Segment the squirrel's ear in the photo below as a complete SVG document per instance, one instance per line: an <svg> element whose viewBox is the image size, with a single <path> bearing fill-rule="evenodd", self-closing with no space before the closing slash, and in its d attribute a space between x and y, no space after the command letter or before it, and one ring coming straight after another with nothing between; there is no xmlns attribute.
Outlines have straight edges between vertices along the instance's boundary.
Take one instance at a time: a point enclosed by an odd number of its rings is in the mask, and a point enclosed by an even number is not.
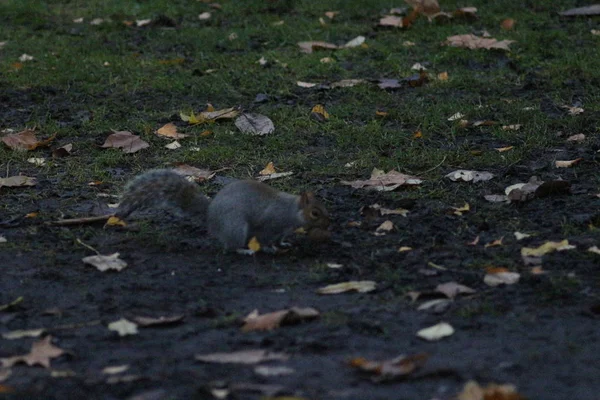
<svg viewBox="0 0 600 400"><path fill-rule="evenodd" d="M307 206L315 201L315 197L313 193L311 192L303 192L300 196L300 207L303 208L307 207Z"/></svg>

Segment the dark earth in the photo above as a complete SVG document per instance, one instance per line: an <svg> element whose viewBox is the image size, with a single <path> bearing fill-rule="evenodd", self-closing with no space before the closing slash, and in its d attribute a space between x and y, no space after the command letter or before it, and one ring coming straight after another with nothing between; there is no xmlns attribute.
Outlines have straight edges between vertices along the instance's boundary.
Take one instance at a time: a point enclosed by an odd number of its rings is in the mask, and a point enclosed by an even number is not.
<svg viewBox="0 0 600 400"><path fill-rule="evenodd" d="M521 281L512 286L489 288L481 281L485 271L468 266L489 249L465 245L479 233L484 244L501 236L495 221L521 221L521 229L538 231L540 237L561 238L561 221L589 224L598 217L598 199L586 194L551 196L531 201L520 207L489 204L477 199L470 205L487 210L485 220L470 222L468 227L435 200L416 201L408 217L393 217L396 230L378 238L371 233L384 219L364 220L359 213L361 205L377 202L391 206L388 195L354 191L333 181L313 183L318 195L327 203L334 221L332 242L315 244L298 237L293 248L284 254L247 256L223 253L202 227L176 218L141 217L126 229L102 229L102 225L57 227L38 220L16 217L36 210L47 215L58 215L67 198L82 196L74 213L92 215L97 208L84 192L56 193L44 177L36 188L37 200L26 198L16 190L3 190L2 199L13 212L3 216L2 232L9 242L26 241L30 248L0 252L3 267L0 295L2 305L23 297L21 302L0 311L1 331L43 328L67 354L52 360L52 371L71 371L69 377L51 377L47 369L20 365L13 367L9 386L15 391L1 396L8 399L119 399L128 398L161 399L211 398L211 388L229 388L232 398L258 398L279 393L313 399L452 398L467 380L516 384L521 394L532 399L598 399L600 339L598 324L600 316L598 262L595 255L581 257L578 250L549 254L543 258L546 275L533 275L523 266ZM290 354L290 360L278 363L295 369L292 375L265 378L254 373L253 366L196 362L193 355L246 349L263 349ZM431 355L426 365L412 375L391 382L375 383L348 365L356 357L379 360L421 352ZM264 332L240 332L240 320L256 308L262 313L296 306L313 307L322 312L319 319ZM451 280L476 288L477 294L458 298L440 315L420 311L405 295L408 289L426 291ZM111 321L139 316L157 317L184 315L179 324L141 328L138 335L121 337L106 328ZM108 254L118 251L130 265L121 272L100 272L80 261L92 252L74 242L76 237ZM318 295L315 291L324 285L351 280L376 280L377 291L361 294ZM455 334L438 342L426 342L414 336L417 331L444 320L455 328ZM1 340L0 357L28 353L32 340ZM130 365L122 380L111 381L100 372L105 366ZM569 242L585 248L597 239L597 235L572 237ZM573 178L585 191L586 174L594 174L595 164ZM415 251L397 253L397 243L416 243ZM507 253L519 259L518 246L508 237ZM346 226L349 221L362 220L369 229ZM325 267L328 262L344 264L339 270ZM427 268L427 261L446 269Z"/></svg>
<svg viewBox="0 0 600 400"><path fill-rule="evenodd" d="M440 181L429 183L429 192L451 193L452 201L438 196L420 196L413 187L385 193L354 189L340 183L344 178L299 173L286 182L286 187L311 188L325 203L332 217L332 240L315 243L298 234L289 250L275 255L259 253L253 257L224 253L202 224L160 210L133 215L127 227L103 227L103 222L62 226L51 224L58 219L110 214L107 204L117 200L97 194L117 195L140 166L106 169L114 181L96 186L74 186L65 191L69 174L58 167L52 171L0 162L2 175L35 174L39 183L31 189L0 187L0 236L7 240L0 244L0 333L43 328L41 336L11 340L0 337L0 359L28 353L32 344L47 335L66 353L51 360L51 368L21 364L0 371L0 399L135 399L140 400L195 399L454 399L468 381L514 384L523 398L541 400L571 399L600 400L600 256L585 250L600 243L600 204L598 179L599 115L591 111L581 116L580 131L591 136L585 143L549 147L510 166L491 169L496 178L476 184L452 182L441 177L461 166L444 164L435 169ZM102 96L50 87L16 88L0 82L0 120L7 126L24 126L33 112L77 129L90 115L86 103L102 103ZM289 360L264 362L259 365L290 367L292 374L266 377L255 372L256 365L203 363L194 355L260 349L289 354ZM381 382L349 365L352 359L384 360L419 353L430 355L424 366L411 374ZM486 202L483 194L502 194L508 185L528 181L533 174L546 181L561 179L569 182L571 188L516 204ZM266 331L242 332L243 319L254 310L264 313L295 307L315 307L320 317ZM446 309L436 312L416 310L432 293L413 301L407 294L412 291L431 292L438 284L454 281L477 290L474 294L457 296ZM545 95L546 82L533 71L513 95L533 101L551 119L566 112ZM536 274L521 260L520 249L566 239L577 248L542 256L543 274ZM138 328L139 334L121 337L107 327L111 322L139 317L184 316L175 323ZM101 272L81 260L95 254L87 245L106 255L117 252L129 265L120 272ZM356 280L374 280L378 285L373 292L320 295L317 290L325 285ZM482 281L489 267L506 267L522 275L516 284L491 287ZM415 336L418 331L444 321L454 326L454 334L432 343ZM139 108L163 108L164 93L138 91L134 96ZM409 208L408 216L375 216L360 209L376 202L385 208ZM469 131L464 138L465 146L482 147L495 139L486 133ZM223 170L201 189L211 196L233 177ZM329 105L344 100L333 92L313 95L298 92L294 102L312 104L305 96L325 98ZM332 144L325 139L297 151L325 155ZM130 99L123 99L123 108L108 93L114 112L126 119ZM570 160L584 157L576 168L554 169L554 160ZM395 228L381 237L372 233L388 218ZM449 206L460 207L466 199L472 210L460 217ZM79 141L101 144L106 133L96 133ZM127 371L110 375L102 372L103 368L128 365ZM156 166L155 158L140 159L145 170ZM397 91L394 95L400 105L411 92ZM517 242L514 231L535 234ZM484 247L503 237L503 246ZM327 156L316 156L315 162L328 163ZM398 252L400 245L413 247L412 251ZM51 158L51 149L42 149L40 153ZM342 264L342 268L329 268L328 263ZM479 244L468 245L479 235ZM407 172L419 165L405 165Z"/></svg>

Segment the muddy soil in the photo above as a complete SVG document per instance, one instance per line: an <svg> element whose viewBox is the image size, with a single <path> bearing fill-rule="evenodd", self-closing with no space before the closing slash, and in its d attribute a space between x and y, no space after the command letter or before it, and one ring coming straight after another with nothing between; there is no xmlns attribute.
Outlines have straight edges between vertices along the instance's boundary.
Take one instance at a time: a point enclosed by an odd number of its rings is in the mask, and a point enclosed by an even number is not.
<svg viewBox="0 0 600 400"><path fill-rule="evenodd" d="M13 218L36 210L52 216L73 205L68 196L52 191L52 185L40 178L39 200L26 199L18 190L4 190L2 200L10 203L11 215L3 215L0 233L7 239L0 252L0 304L7 304L22 296L22 301L0 312L0 332L42 328L66 354L52 360L50 369L17 365L3 384L3 399L210 399L223 388L231 398L252 399L285 395L311 399L451 399L468 380L514 384L529 399L597 399L600 388L600 329L600 276L597 256L583 251L599 239L594 233L568 238L579 250L548 254L543 260L544 275L533 275L521 266L521 280L515 285L491 288L483 283L484 268L472 266L491 251L482 245L516 230L535 230L542 239L561 239L561 220L588 225L598 218L598 198L592 198L593 186L587 187L585 175L595 173L591 167L575 179L577 193L537 199L520 207L472 200L479 213L461 218L451 214L442 202L425 199L415 202L408 217L392 217L396 230L378 238L371 233L385 218L366 219L359 213L360 206L376 202L391 207L398 200L390 195L355 192L332 181L324 184L318 195L327 203L335 220L332 242L316 244L297 237L291 250L283 254L247 256L223 253L202 226L175 218L140 215L128 229L103 229L102 224L65 227L46 225L47 220ZM431 355L425 366L414 374L388 382L375 382L348 365L357 356L375 360L423 352ZM195 354L260 349L289 354L289 360L262 364L289 367L294 372L280 377L256 374L254 365L212 364L195 361ZM257 308L262 314L294 306L313 307L322 313L318 319L265 332L241 332L242 318ZM474 295L457 297L447 309L438 314L415 310L422 301L413 302L405 295L409 290L426 291L451 280L478 290ZM184 316L180 323L140 328L137 335L120 337L106 325L121 318ZM75 242L77 238L107 254L118 251L129 266L120 272L100 272L80 260L93 253ZM378 288L373 292L321 296L315 291L324 285L352 280L375 280ZM415 336L417 331L442 321L452 324L456 333L437 342L427 342ZM27 353L35 339L0 340L0 358ZM519 261L520 246L542 243L534 238L518 243L507 236L501 254ZM97 212L97 200L79 199L77 211ZM128 365L127 371L108 376L102 372L105 367ZM397 253L398 243L414 245L414 251ZM364 221L361 228L346 227L349 221ZM466 246L477 235L481 235L481 245ZM327 268L326 263L344 264L340 269ZM488 183L492 191L507 182ZM428 261L444 268L428 267Z"/></svg>

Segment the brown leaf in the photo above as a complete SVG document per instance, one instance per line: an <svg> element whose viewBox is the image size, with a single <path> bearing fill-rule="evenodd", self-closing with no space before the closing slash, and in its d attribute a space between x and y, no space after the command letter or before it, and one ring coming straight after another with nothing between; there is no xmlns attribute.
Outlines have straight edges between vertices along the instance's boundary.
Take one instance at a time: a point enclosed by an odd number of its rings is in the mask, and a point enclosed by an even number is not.
<svg viewBox="0 0 600 400"><path fill-rule="evenodd" d="M437 0L405 0L408 4L412 6L414 10L426 16L430 17L438 13L440 13L441 9Z"/></svg>
<svg viewBox="0 0 600 400"><path fill-rule="evenodd" d="M40 365L46 368L50 368L50 360L58 357L65 353L62 349L51 344L52 336L47 336L47 337L33 343L31 349L30 353L24 355L5 358L0 359L2 363L3 367L11 367L17 363L23 362L30 366Z"/></svg>
<svg viewBox="0 0 600 400"><path fill-rule="evenodd" d="M56 136L56 134L45 140L40 141L36 138L34 129L26 129L18 133L5 135L1 139L4 144L10 148L14 150L33 150L39 147L47 146L50 142L54 140Z"/></svg>
<svg viewBox="0 0 600 400"><path fill-rule="evenodd" d="M583 158L576 158L578 159L571 160L559 161L555 161L555 167L558 168L568 168L573 166L583 160Z"/></svg>
<svg viewBox="0 0 600 400"><path fill-rule="evenodd" d="M330 116L323 105L319 104L316 104L311 110L311 115L310 113L311 118L312 118L320 122L324 122L328 120Z"/></svg>
<svg viewBox="0 0 600 400"><path fill-rule="evenodd" d="M475 381L470 381L465 384L462 391L456 396L457 400L525 400L526 398L522 396L516 391L516 386L509 384L500 385L493 383L488 384L486 387L482 387Z"/></svg>
<svg viewBox="0 0 600 400"><path fill-rule="evenodd" d="M510 18L503 20L500 25L502 29L507 30L511 30L513 29L515 24L515 20L511 18Z"/></svg>
<svg viewBox="0 0 600 400"><path fill-rule="evenodd" d="M403 185L415 185L420 184L422 180L413 176L406 175L393 170L387 173L374 167L370 179L366 180L346 181L341 181L342 184L351 186L354 188L365 188L380 191L391 191Z"/></svg>
<svg viewBox="0 0 600 400"><path fill-rule="evenodd" d="M160 136L176 139L180 139L189 136L178 132L177 131L177 126L172 123L167 123L156 131L156 134Z"/></svg>
<svg viewBox="0 0 600 400"><path fill-rule="evenodd" d="M210 180L214 177L216 173L210 170L202 169L185 164L179 162L173 170L175 172L183 176L193 178L194 181L199 183Z"/></svg>
<svg viewBox="0 0 600 400"><path fill-rule="evenodd" d="M65 157L71 154L71 152L73 147L74 146L70 143L58 148L57 148L52 151L52 156L55 158L60 158Z"/></svg>
<svg viewBox="0 0 600 400"><path fill-rule="evenodd" d="M399 378L410 374L424 366L430 356L426 353L419 353L411 355L402 355L389 360L379 361L371 361L361 357L350 360L350 365L353 367L377 376L382 379Z"/></svg>
<svg viewBox="0 0 600 400"><path fill-rule="evenodd" d="M304 320L308 320L318 318L319 312L313 308L304 308L292 307L292 308L269 313L261 315L259 315L257 310L254 311L244 319L245 324L242 328L243 332L254 331L271 330L283 325L288 325L297 323Z"/></svg>
<svg viewBox="0 0 600 400"><path fill-rule="evenodd" d="M224 364L228 363L241 364L256 364L267 361L285 361L290 357L286 354L282 353L276 353L260 349L262 350L248 350L226 353L215 353L200 355L196 355L195 359L203 362L212 363L219 363Z"/></svg>
<svg viewBox="0 0 600 400"><path fill-rule="evenodd" d="M169 325L176 324L182 321L185 315L174 315L172 316L162 316L155 318L153 317L135 316L132 319L138 326L143 327L153 326L160 325Z"/></svg>
<svg viewBox="0 0 600 400"><path fill-rule="evenodd" d="M101 147L106 148L121 148L124 153L134 153L142 149L149 147L149 144L140 138L139 136L135 135L128 131L117 131L112 134L108 136L105 142Z"/></svg>
<svg viewBox="0 0 600 400"><path fill-rule="evenodd" d="M462 294L471 294L476 293L476 290L464 285L463 285L453 281L438 285L435 290L446 295L450 299L454 299L457 295Z"/></svg>
<svg viewBox="0 0 600 400"><path fill-rule="evenodd" d="M510 40L505 40L499 41L493 38L486 38L478 37L472 34L466 34L462 35L457 35L449 37L447 39L443 44L454 47L465 47L471 49L498 49L503 50L510 51L509 45L516 41Z"/></svg>
<svg viewBox="0 0 600 400"><path fill-rule="evenodd" d="M299 42L297 43L300 48L302 52L309 54L316 50L320 50L325 49L334 50L339 48L337 45L321 41L306 41L304 42Z"/></svg>
<svg viewBox="0 0 600 400"><path fill-rule="evenodd" d="M317 293L322 294L336 294L343 293L349 291L356 291L360 293L366 293L375 290L377 284L373 281L350 281L346 282L341 283L328 285L317 290Z"/></svg>
<svg viewBox="0 0 600 400"><path fill-rule="evenodd" d="M381 26L388 26L392 27L405 28L409 26L410 26L410 24L406 18L390 15L388 15L380 19L378 25Z"/></svg>

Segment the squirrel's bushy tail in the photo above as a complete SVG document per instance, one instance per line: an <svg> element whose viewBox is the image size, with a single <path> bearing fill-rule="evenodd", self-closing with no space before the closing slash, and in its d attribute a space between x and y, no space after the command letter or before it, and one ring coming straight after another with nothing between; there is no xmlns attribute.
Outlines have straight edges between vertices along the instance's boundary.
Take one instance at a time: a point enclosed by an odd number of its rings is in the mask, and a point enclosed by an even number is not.
<svg viewBox="0 0 600 400"><path fill-rule="evenodd" d="M169 209L181 211L186 214L200 215L205 218L209 202L208 198L201 193L197 185L189 181L174 171L166 169L158 169L149 171L137 176L127 183L122 194L119 207L115 215L120 218L125 218L135 211L148 208L159 209Z"/></svg>

